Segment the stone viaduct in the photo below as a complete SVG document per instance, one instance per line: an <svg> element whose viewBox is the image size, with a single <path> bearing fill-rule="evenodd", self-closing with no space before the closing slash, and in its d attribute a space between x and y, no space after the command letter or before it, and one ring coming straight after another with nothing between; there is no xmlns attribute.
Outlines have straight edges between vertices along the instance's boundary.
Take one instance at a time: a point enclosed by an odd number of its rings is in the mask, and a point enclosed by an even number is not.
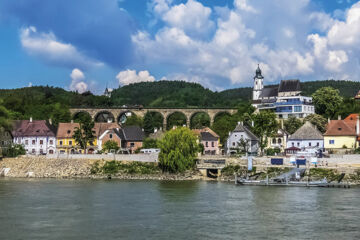
<svg viewBox="0 0 360 240"><path fill-rule="evenodd" d="M100 114L107 114L108 120L120 122L121 117L129 113L134 114L139 117L144 117L147 112L153 112L160 113L163 118L163 126L165 130L166 128L169 116L177 112L181 113L185 116L186 120L187 126L190 126L190 122L193 116L199 113L205 113L209 116L211 125L214 121L214 120L218 114L223 113L233 114L236 113L237 109L231 108L71 108L70 111L73 118L79 113L84 112L89 114L95 122Z"/></svg>

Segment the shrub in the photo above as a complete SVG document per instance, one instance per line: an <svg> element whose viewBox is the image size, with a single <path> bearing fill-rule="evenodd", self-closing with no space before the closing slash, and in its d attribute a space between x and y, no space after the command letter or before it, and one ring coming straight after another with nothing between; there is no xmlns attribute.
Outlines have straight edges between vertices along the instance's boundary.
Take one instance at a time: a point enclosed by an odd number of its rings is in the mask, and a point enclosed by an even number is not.
<svg viewBox="0 0 360 240"><path fill-rule="evenodd" d="M11 145L10 147L3 151L3 156L6 157L16 157L20 155L25 155L26 153L25 149L24 149L23 145L17 144L13 144L15 145Z"/></svg>

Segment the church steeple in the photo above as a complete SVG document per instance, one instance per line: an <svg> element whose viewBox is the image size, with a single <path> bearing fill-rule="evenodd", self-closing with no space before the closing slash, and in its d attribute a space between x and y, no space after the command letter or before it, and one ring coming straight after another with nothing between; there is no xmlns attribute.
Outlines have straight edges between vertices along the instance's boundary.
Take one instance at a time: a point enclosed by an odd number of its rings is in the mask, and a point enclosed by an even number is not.
<svg viewBox="0 0 360 240"><path fill-rule="evenodd" d="M262 72L258 63L258 68L256 70L254 80L253 96L253 100L259 100L261 94L263 89L263 81L264 77L262 76Z"/></svg>

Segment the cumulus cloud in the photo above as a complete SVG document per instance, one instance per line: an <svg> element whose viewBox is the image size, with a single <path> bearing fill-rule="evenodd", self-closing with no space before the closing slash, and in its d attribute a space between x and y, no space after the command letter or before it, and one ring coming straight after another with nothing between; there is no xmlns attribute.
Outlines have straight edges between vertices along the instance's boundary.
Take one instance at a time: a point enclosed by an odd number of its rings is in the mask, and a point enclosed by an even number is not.
<svg viewBox="0 0 360 240"><path fill-rule="evenodd" d="M116 78L119 82L119 84L124 85L128 85L133 83L146 82L153 82L155 81L155 77L151 76L149 72L145 70L146 71L139 71L137 74L136 70L124 70L126 71L122 71L117 74Z"/></svg>
<svg viewBox="0 0 360 240"><path fill-rule="evenodd" d="M80 93L83 93L87 91L88 89L88 84L83 80L85 80L85 76L83 72L80 70L76 68L74 69L73 69L70 75L71 79L70 90L72 91L76 91Z"/></svg>
<svg viewBox="0 0 360 240"><path fill-rule="evenodd" d="M199 1L190 0L185 4L174 5L167 1L156 1L164 4L160 16L165 25L153 34L145 31L138 32L132 36L132 40L140 55L146 63L157 64L170 64L177 67L176 74L169 72L166 76L179 76L186 80L190 79L212 87L237 84L250 84L257 64L260 63L267 82L276 81L287 78L317 79L328 78L360 77L360 71L354 65L359 65L360 27L360 2L353 5L347 12L344 21L332 18L329 14L319 11L312 11L309 0L290 1L282 0L275 1L259 0L250 1L242 0L234 0L234 9L223 9L212 19L203 16L202 21L216 22L213 34L204 39L200 39L190 34L186 27L179 23L191 17L185 14L175 14L174 20L163 18L170 12L185 11L190 14L196 12L191 7L198 9L205 8ZM201 24L206 26L205 22Z"/></svg>
<svg viewBox="0 0 360 240"><path fill-rule="evenodd" d="M66 67L81 66L85 68L88 67L93 67L102 66L103 63L93 60L87 57L83 54L78 51L73 45L59 41L56 37L52 32L46 33L38 32L35 26L31 26L26 28L22 28L20 32L20 38L22 46L29 54L33 55L50 64L66 66Z"/></svg>

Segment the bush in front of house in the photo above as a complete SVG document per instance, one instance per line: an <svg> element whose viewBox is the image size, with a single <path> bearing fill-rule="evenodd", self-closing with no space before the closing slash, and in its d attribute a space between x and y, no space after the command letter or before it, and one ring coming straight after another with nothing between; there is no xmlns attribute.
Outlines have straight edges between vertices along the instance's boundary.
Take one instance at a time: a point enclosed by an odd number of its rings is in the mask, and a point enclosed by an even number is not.
<svg viewBox="0 0 360 240"><path fill-rule="evenodd" d="M25 149L24 149L23 145L18 144L14 144L14 145L9 146L9 148L5 149L3 152L3 156L6 157L16 157L21 155L25 155L26 153Z"/></svg>
<svg viewBox="0 0 360 240"><path fill-rule="evenodd" d="M274 156L275 154L277 155L282 151L278 148L267 148L266 151L266 155L269 156Z"/></svg>
<svg viewBox="0 0 360 240"><path fill-rule="evenodd" d="M128 164L123 163L119 161L106 161L104 165L100 167L100 163L101 162L97 161L91 166L90 172L95 175L96 174L118 174L122 173L127 174L155 174L160 172L160 170L156 163L152 163L132 162Z"/></svg>

